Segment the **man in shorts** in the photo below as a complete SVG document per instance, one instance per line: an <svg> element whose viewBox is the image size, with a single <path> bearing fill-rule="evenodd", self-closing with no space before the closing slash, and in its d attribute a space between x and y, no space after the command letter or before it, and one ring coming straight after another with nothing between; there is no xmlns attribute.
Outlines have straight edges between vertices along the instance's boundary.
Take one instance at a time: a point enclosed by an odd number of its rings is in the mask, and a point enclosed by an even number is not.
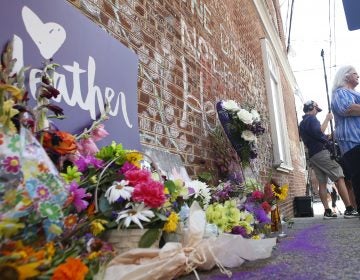
<svg viewBox="0 0 360 280"><path fill-rule="evenodd" d="M327 127L329 122L333 117L331 113L328 113L322 125L315 116L322 111L316 102L310 100L304 104L303 110L305 114L299 126L300 135L304 143L308 150L309 160L319 182L319 195L325 210L324 213L324 219L336 218L337 216L329 207L327 197L327 182L329 177L331 181L336 183L340 197L341 197L346 207L344 214L344 218L354 218L359 217L358 212L351 205L344 179L344 175L341 167L335 160L331 158L330 152L327 150L328 140L324 132Z"/></svg>

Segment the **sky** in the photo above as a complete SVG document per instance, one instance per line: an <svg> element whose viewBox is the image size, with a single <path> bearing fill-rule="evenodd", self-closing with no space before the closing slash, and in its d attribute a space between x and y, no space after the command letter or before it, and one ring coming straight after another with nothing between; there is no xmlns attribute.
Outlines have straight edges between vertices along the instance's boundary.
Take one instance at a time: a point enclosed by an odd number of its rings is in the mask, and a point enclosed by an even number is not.
<svg viewBox="0 0 360 280"><path fill-rule="evenodd" d="M288 56L291 67L293 70L303 101L312 100L316 101L323 110L318 116L319 121L324 120L326 115L328 106L323 61L321 55L321 50L324 49L324 56L329 94L330 98L333 78L338 67L349 64L354 66L360 72L360 30L349 31L348 28L342 0L294 0L293 12L290 39L290 44ZM279 0L281 7L286 39L288 41L289 17L289 6L292 0ZM303 114L301 100L297 99L298 120L300 121Z"/></svg>

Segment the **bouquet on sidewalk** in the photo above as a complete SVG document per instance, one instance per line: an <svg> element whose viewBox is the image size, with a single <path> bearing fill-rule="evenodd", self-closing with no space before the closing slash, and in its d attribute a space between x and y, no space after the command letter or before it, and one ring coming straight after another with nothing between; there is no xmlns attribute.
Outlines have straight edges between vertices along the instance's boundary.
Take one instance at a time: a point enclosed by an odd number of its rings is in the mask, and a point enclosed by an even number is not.
<svg viewBox="0 0 360 280"><path fill-rule="evenodd" d="M141 152L124 149L121 144L115 143L99 149L95 143L107 136L104 123L107 119L108 108L103 108L101 116L79 136L61 130L52 123L51 118L62 119L64 114L62 108L55 104L54 98L58 97L60 93L54 86L54 74L59 65L47 60L38 77L40 82L35 95L35 106L29 106L27 89L24 84L26 68L21 69L19 73L11 73L15 62L12 56L12 42L9 42L1 56L0 79L0 226L0 273L10 274L12 278L64 279L93 278L114 254L110 244L100 239L105 231L114 228L141 228L154 229L159 236L168 222L174 220L173 215L167 215L163 207L168 198L161 178L150 170L142 167L143 157Z"/></svg>
<svg viewBox="0 0 360 280"><path fill-rule="evenodd" d="M216 225L220 232L244 236L244 238L259 239L265 238L270 231L273 223L271 214L277 207L278 201L285 199L287 195L288 185L279 186L272 180L264 185L259 183L253 179L247 179L240 188L231 182L221 183L219 185L212 194L212 202L206 210L206 216L208 223Z"/></svg>

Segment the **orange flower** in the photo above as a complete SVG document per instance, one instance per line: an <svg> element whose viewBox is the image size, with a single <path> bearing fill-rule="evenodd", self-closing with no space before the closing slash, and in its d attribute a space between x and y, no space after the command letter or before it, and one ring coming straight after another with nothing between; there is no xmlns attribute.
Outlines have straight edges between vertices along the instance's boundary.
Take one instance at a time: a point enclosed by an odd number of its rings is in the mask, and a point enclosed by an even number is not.
<svg viewBox="0 0 360 280"><path fill-rule="evenodd" d="M38 165L38 170L43 173L47 173L49 172L49 168L46 166L44 162L40 162Z"/></svg>
<svg viewBox="0 0 360 280"><path fill-rule="evenodd" d="M60 265L56 268L52 277L52 280L81 280L85 279L85 277L89 270L88 267L79 259L70 257L68 258L67 258L65 263Z"/></svg>
<svg viewBox="0 0 360 280"><path fill-rule="evenodd" d="M65 228L71 228L75 226L78 220L78 218L76 214L69 214L69 215L65 217L64 222Z"/></svg>
<svg viewBox="0 0 360 280"><path fill-rule="evenodd" d="M95 213L95 204L93 203L91 203L88 207L86 211L87 211L87 215L89 216L93 216Z"/></svg>
<svg viewBox="0 0 360 280"><path fill-rule="evenodd" d="M61 155L70 154L75 153L77 149L76 142L76 140L74 136L68 133L61 131L55 131L51 132L45 132L43 135L43 146L56 152Z"/></svg>

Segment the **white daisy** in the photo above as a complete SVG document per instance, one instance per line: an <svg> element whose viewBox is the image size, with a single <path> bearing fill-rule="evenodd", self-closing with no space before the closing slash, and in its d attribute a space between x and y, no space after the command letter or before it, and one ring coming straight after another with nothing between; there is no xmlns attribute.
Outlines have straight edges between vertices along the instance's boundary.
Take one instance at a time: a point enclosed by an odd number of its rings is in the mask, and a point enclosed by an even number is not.
<svg viewBox="0 0 360 280"><path fill-rule="evenodd" d="M186 187L193 190L193 193L189 192L189 194L184 198L186 199L191 196L195 196L194 197L196 200L199 196L205 206L210 202L211 197L210 190L207 184L198 180L192 180L194 181L186 182L185 183Z"/></svg>
<svg viewBox="0 0 360 280"><path fill-rule="evenodd" d="M108 189L105 194L105 196L108 200L110 204L113 203L119 199L120 197L126 200L129 200L131 197L132 193L134 189L133 187L129 186L128 185L129 182L125 180L121 180L120 182L116 181L114 181L112 186L108 188Z"/></svg>
<svg viewBox="0 0 360 280"><path fill-rule="evenodd" d="M141 221L150 222L150 218L152 218L156 215L149 209L151 208L145 207L145 203L137 204L128 203L126 206L127 209L130 205L131 207L130 209L124 210L117 213L118 216L116 220L117 223L121 223L123 225L127 228L130 224L132 222L136 224L142 229L143 229L143 227L141 223Z"/></svg>

